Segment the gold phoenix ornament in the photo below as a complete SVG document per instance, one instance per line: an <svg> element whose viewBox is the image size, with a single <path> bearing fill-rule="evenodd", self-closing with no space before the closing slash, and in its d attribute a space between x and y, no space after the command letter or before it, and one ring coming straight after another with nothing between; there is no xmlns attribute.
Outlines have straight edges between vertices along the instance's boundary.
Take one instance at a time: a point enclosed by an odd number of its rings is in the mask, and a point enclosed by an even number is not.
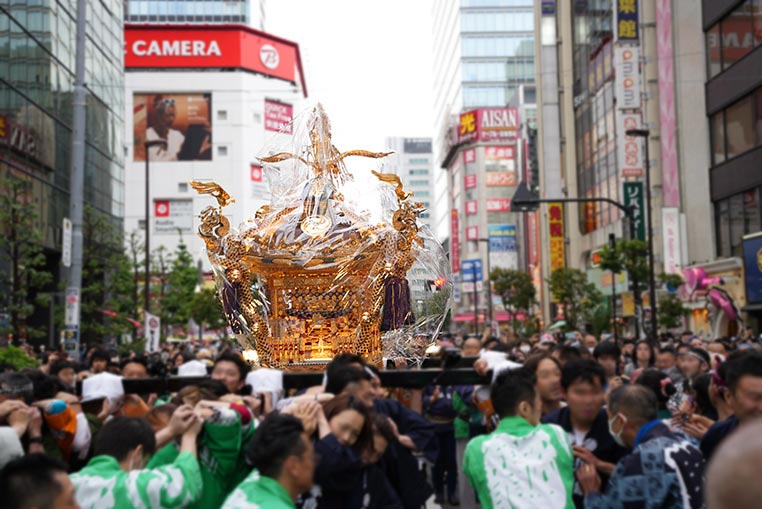
<svg viewBox="0 0 762 509"><path fill-rule="evenodd" d="M242 232L233 231L222 210L234 200L216 183L190 182L197 192L217 198L218 207L208 206L202 212L198 233L205 242L226 318L244 348L255 349L260 365L291 370L320 369L336 355L345 352L358 354L374 364L382 364L382 331L398 331L414 322L406 276L424 245L416 219L424 209L423 205L410 200L412 193L405 192L398 176L373 172L379 181L395 186L396 208L390 221L371 221L369 215L348 204L339 189L352 178L344 163L346 157L382 158L390 154L356 150L341 153L332 145L330 122L319 104L311 113L307 125L309 142L299 154L281 152L259 159L267 169L276 173L290 171L298 177L287 182L288 193L259 209Z"/></svg>

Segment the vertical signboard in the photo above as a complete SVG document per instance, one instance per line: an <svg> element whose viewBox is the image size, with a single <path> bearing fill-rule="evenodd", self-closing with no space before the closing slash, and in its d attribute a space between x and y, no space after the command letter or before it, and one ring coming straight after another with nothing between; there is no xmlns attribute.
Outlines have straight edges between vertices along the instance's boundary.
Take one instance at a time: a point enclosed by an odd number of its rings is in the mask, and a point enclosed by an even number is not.
<svg viewBox="0 0 762 509"><path fill-rule="evenodd" d="M614 50L615 73L616 79L615 95L617 102L617 108L621 110L639 109L641 106L641 93L639 65L640 50L638 46L617 46Z"/></svg>
<svg viewBox="0 0 762 509"><path fill-rule="evenodd" d="M465 211L466 215L474 215L478 213L478 204L477 200L469 200L465 202Z"/></svg>
<svg viewBox="0 0 762 509"><path fill-rule="evenodd" d="M633 223L635 231L630 234L637 240L646 241L645 227L644 192L644 187L642 182L624 182L624 191L625 205L633 209Z"/></svg>
<svg viewBox="0 0 762 509"><path fill-rule="evenodd" d="M674 207L666 207L662 209L662 230L664 265L664 272L668 274L675 274L681 271L682 249L680 229L680 217L679 210Z"/></svg>
<svg viewBox="0 0 762 509"><path fill-rule="evenodd" d="M549 255L550 267L551 273L557 269L565 267L565 239L564 226L563 205L560 203L550 203L548 207L549 243Z"/></svg>
<svg viewBox="0 0 762 509"><path fill-rule="evenodd" d="M451 262L453 275L454 274L458 273L460 269L460 251L459 220L458 209L451 209Z"/></svg>
<svg viewBox="0 0 762 509"><path fill-rule="evenodd" d="M465 175L464 178L464 186L466 190L472 189L477 187L477 175L475 174L471 174L469 175Z"/></svg>
<svg viewBox="0 0 762 509"><path fill-rule="evenodd" d="M644 154L643 139L639 137L627 136L625 132L631 129L640 129L641 120L640 113L617 112L618 125L617 126L617 160L619 167L619 172L622 177L641 177L644 173Z"/></svg>
<svg viewBox="0 0 762 509"><path fill-rule="evenodd" d="M638 0L614 0L615 12L615 21L617 37L618 41L623 42L638 42L639 38L639 27L638 4Z"/></svg>
<svg viewBox="0 0 762 509"><path fill-rule="evenodd" d="M677 144L676 139L675 85L674 79L671 0L656 0L656 13L657 35L656 39L658 67L660 124L659 128L661 155L661 165L663 202L666 207L679 207L680 203Z"/></svg>

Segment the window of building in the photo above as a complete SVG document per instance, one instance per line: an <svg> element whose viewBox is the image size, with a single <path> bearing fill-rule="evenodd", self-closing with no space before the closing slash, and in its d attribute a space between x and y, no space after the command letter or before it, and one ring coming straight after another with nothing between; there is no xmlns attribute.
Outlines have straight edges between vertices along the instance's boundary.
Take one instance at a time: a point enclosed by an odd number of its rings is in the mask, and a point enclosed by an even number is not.
<svg viewBox="0 0 762 509"><path fill-rule="evenodd" d="M718 165L726 160L725 148L724 111L720 111L712 116L711 121L712 154L713 158L713 165Z"/></svg>
<svg viewBox="0 0 762 509"><path fill-rule="evenodd" d="M744 229L745 234L757 232L762 230L762 217L760 217L760 189L754 189L743 193Z"/></svg>
<svg viewBox="0 0 762 509"><path fill-rule="evenodd" d="M753 148L755 143L755 117L753 96L749 96L726 109L725 117L726 125L727 153L728 159L735 157Z"/></svg>
<svg viewBox="0 0 762 509"><path fill-rule="evenodd" d="M227 156L228 152L228 150L227 146L223 145L219 145L217 150L218 156Z"/></svg>
<svg viewBox="0 0 762 509"><path fill-rule="evenodd" d="M742 248L741 250L742 238L745 233L743 198L742 193L731 197L729 200L730 236L730 248L731 256L742 256Z"/></svg>
<svg viewBox="0 0 762 509"><path fill-rule="evenodd" d="M532 32L534 27L534 14L531 10L527 12L518 12L514 11L506 12L464 12L461 17L461 30L464 32Z"/></svg>
<svg viewBox="0 0 762 509"><path fill-rule="evenodd" d="M408 173L412 176L418 176L429 175L429 170L427 169L410 169Z"/></svg>
<svg viewBox="0 0 762 509"><path fill-rule="evenodd" d="M722 39L720 36L720 24L718 23L708 30L706 34L706 49L707 71L710 79L718 75L722 70Z"/></svg>
<svg viewBox="0 0 762 509"><path fill-rule="evenodd" d="M754 47L754 40L753 23L750 8L750 1L746 1L741 4L728 16L722 20L720 27L722 38L722 52L723 70L729 67L749 53Z"/></svg>
<svg viewBox="0 0 762 509"><path fill-rule="evenodd" d="M184 182L179 182L178 185L178 192L183 193L188 192L188 183Z"/></svg>
<svg viewBox="0 0 762 509"><path fill-rule="evenodd" d="M227 120L227 111L225 110L218 110L217 115L217 120Z"/></svg>
<svg viewBox="0 0 762 509"><path fill-rule="evenodd" d="M425 158L412 158L408 160L408 163L412 165L415 164L422 164L424 165L429 164L429 160Z"/></svg>

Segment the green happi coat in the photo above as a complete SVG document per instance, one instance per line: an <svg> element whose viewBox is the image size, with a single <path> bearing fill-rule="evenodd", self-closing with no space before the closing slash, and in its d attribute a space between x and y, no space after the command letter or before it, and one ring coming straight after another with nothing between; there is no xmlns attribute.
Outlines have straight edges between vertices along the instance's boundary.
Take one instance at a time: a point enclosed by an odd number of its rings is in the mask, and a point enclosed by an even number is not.
<svg viewBox="0 0 762 509"><path fill-rule="evenodd" d="M296 505L284 488L275 480L269 477L261 476L255 469L230 495L223 504L222 509L295 509Z"/></svg>
<svg viewBox="0 0 762 509"><path fill-rule="evenodd" d="M185 452L177 456L172 464L153 469L134 470L129 472L124 471L114 457L103 455L92 458L85 468L71 476L76 492L76 498L82 509L183 509L193 503L201 494L202 484L198 461L192 454Z"/></svg>
<svg viewBox="0 0 762 509"><path fill-rule="evenodd" d="M245 478L250 469L245 463L245 450L255 430L254 420L243 427L238 413L232 410L224 409L205 421L202 434L198 437L198 457L203 487L203 491L196 501L190 505L188 509L218 509L232 489ZM148 463L149 468L172 464L180 454L177 443L170 443L155 454Z"/></svg>
<svg viewBox="0 0 762 509"><path fill-rule="evenodd" d="M484 509L574 509L572 494L574 478L572 448L567 434L561 427L550 424L532 425L520 416L503 418L494 433L473 438L467 445L463 463L464 472L475 490Z"/></svg>

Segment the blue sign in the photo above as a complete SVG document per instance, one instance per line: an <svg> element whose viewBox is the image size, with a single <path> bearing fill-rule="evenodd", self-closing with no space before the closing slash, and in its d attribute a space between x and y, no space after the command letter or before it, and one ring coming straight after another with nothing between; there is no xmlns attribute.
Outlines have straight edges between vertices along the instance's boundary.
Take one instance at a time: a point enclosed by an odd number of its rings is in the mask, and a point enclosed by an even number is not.
<svg viewBox="0 0 762 509"><path fill-rule="evenodd" d="M465 283L473 283L477 281L483 281L482 267L482 263L481 259L477 259L473 260L465 260L461 262L461 269L462 281Z"/></svg>
<svg viewBox="0 0 762 509"><path fill-rule="evenodd" d="M639 42L639 25L638 0L615 0L616 16L616 30L618 41L625 42Z"/></svg>
<svg viewBox="0 0 762 509"><path fill-rule="evenodd" d="M551 15L555 15L556 11L556 0L542 0L542 15L545 16Z"/></svg>
<svg viewBox="0 0 762 509"><path fill-rule="evenodd" d="M488 231L489 247L491 252L517 251L516 236L516 225L488 225Z"/></svg>
<svg viewBox="0 0 762 509"><path fill-rule="evenodd" d="M743 250L746 293L746 299L748 303L762 303L762 234L757 234L743 238Z"/></svg>

